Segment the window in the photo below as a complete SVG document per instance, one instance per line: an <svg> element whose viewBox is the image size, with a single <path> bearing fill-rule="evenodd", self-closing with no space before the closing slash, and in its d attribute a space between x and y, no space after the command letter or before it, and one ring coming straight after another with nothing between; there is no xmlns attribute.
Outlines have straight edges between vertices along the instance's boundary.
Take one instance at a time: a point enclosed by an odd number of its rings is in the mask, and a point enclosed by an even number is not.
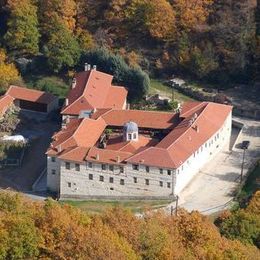
<svg viewBox="0 0 260 260"><path fill-rule="evenodd" d="M52 174L55 175L56 174L56 170L52 170Z"/></svg>
<svg viewBox="0 0 260 260"><path fill-rule="evenodd" d="M102 170L106 170L107 169L107 165L106 164L102 164L101 166Z"/></svg>
<svg viewBox="0 0 260 260"><path fill-rule="evenodd" d="M160 181L159 183L160 187L163 187L163 181Z"/></svg>
<svg viewBox="0 0 260 260"><path fill-rule="evenodd" d="M203 151L203 147L201 147L201 153Z"/></svg>
<svg viewBox="0 0 260 260"><path fill-rule="evenodd" d="M183 172L184 168L184 165L182 165L181 169Z"/></svg>
<svg viewBox="0 0 260 260"><path fill-rule="evenodd" d="M150 171L150 170L149 166L144 167L146 168L146 172L149 173Z"/></svg>
<svg viewBox="0 0 260 260"><path fill-rule="evenodd" d="M76 171L80 171L80 165L79 164L75 164L75 169Z"/></svg>
<svg viewBox="0 0 260 260"><path fill-rule="evenodd" d="M133 170L137 170L138 172L139 168L139 165L133 164L132 167Z"/></svg>
<svg viewBox="0 0 260 260"><path fill-rule="evenodd" d="M109 180L110 183L114 183L114 178L112 177L110 177Z"/></svg>
<svg viewBox="0 0 260 260"><path fill-rule="evenodd" d="M56 162L56 157L51 157L51 161L54 162Z"/></svg>
<svg viewBox="0 0 260 260"><path fill-rule="evenodd" d="M167 188L171 188L171 183L169 182L167 182Z"/></svg>
<svg viewBox="0 0 260 260"><path fill-rule="evenodd" d="M167 170L167 173L170 177L171 173L171 170Z"/></svg>
<svg viewBox="0 0 260 260"><path fill-rule="evenodd" d="M93 174L89 174L89 180L93 180Z"/></svg>
<svg viewBox="0 0 260 260"><path fill-rule="evenodd" d="M93 166L92 162L88 162L88 168L93 168Z"/></svg>
<svg viewBox="0 0 260 260"><path fill-rule="evenodd" d="M149 185L149 179L145 179L145 184L148 185Z"/></svg>
<svg viewBox="0 0 260 260"><path fill-rule="evenodd" d="M110 171L114 171L114 166L113 165L109 165L109 169Z"/></svg>
<svg viewBox="0 0 260 260"><path fill-rule="evenodd" d="M163 169L159 169L160 174L163 174Z"/></svg>
<svg viewBox="0 0 260 260"><path fill-rule="evenodd" d="M101 176L100 174L99 179L101 182L104 182L104 176Z"/></svg>
<svg viewBox="0 0 260 260"><path fill-rule="evenodd" d="M70 189L71 187L71 182L68 182L67 184Z"/></svg>
<svg viewBox="0 0 260 260"><path fill-rule="evenodd" d="M124 169L121 165L120 168L120 173L124 173Z"/></svg>
<svg viewBox="0 0 260 260"><path fill-rule="evenodd" d="M68 162L65 163L65 167L68 171L70 168L70 163Z"/></svg>
<svg viewBox="0 0 260 260"><path fill-rule="evenodd" d="M207 148L207 143L205 143L205 148Z"/></svg>
<svg viewBox="0 0 260 260"><path fill-rule="evenodd" d="M137 136L135 132L133 135L133 139L137 139Z"/></svg>
<svg viewBox="0 0 260 260"><path fill-rule="evenodd" d="M110 190L114 190L113 186L112 188L111 186Z"/></svg>
<svg viewBox="0 0 260 260"><path fill-rule="evenodd" d="M134 183L137 183L137 177L133 177Z"/></svg>
<svg viewBox="0 0 260 260"><path fill-rule="evenodd" d="M128 140L131 140L132 139L131 136L132 138L131 134L128 134Z"/></svg>
<svg viewBox="0 0 260 260"><path fill-rule="evenodd" d="M124 179L120 179L120 185L124 185L125 183Z"/></svg>

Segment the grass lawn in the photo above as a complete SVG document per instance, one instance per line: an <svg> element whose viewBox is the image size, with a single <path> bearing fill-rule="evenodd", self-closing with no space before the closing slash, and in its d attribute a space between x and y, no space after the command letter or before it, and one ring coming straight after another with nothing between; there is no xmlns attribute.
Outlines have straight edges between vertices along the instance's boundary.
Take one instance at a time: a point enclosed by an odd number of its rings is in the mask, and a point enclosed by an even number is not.
<svg viewBox="0 0 260 260"><path fill-rule="evenodd" d="M159 80L155 79L151 79L151 88L150 86L149 94L160 94L163 96L169 97L172 98L172 88L164 84ZM181 93L176 90L174 90L174 98L178 101L193 101L195 100Z"/></svg>
<svg viewBox="0 0 260 260"><path fill-rule="evenodd" d="M24 78L26 85L30 88L36 89L49 92L61 98L67 97L66 96L69 90L69 86L62 78L55 76L39 75L35 76L31 75Z"/></svg>
<svg viewBox="0 0 260 260"><path fill-rule="evenodd" d="M134 213L139 213L143 212L147 209L157 209L163 207L167 205L172 201L168 200L137 200L123 201L125 200L119 201L113 201L95 200L91 200L89 201L63 201L60 203L65 203L79 208L84 211L91 214L101 213L110 208L116 207L119 206L128 209Z"/></svg>

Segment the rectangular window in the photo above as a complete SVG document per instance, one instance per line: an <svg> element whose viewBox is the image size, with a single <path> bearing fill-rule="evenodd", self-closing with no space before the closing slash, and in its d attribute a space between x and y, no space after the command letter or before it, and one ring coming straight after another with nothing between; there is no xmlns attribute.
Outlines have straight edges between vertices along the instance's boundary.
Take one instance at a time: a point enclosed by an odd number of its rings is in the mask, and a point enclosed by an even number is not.
<svg viewBox="0 0 260 260"><path fill-rule="evenodd" d="M120 185L124 185L125 183L124 179L120 179Z"/></svg>
<svg viewBox="0 0 260 260"><path fill-rule="evenodd" d="M93 166L92 162L88 162L88 168L93 168Z"/></svg>
<svg viewBox="0 0 260 260"><path fill-rule="evenodd" d="M51 157L51 161L54 162L56 162L56 157Z"/></svg>
<svg viewBox="0 0 260 260"><path fill-rule="evenodd" d="M124 167L120 166L120 173L124 173Z"/></svg>
<svg viewBox="0 0 260 260"><path fill-rule="evenodd" d="M68 182L67 184L70 189L71 187L71 182Z"/></svg>
<svg viewBox="0 0 260 260"><path fill-rule="evenodd" d="M167 170L167 173L170 177L171 173L171 170Z"/></svg>
<svg viewBox="0 0 260 260"><path fill-rule="evenodd" d="M109 169L110 171L114 171L114 166L113 165L109 165Z"/></svg>
<svg viewBox="0 0 260 260"><path fill-rule="evenodd" d="M167 182L167 188L171 188L171 183L169 182Z"/></svg>
<svg viewBox="0 0 260 260"><path fill-rule="evenodd" d="M163 182L161 180L159 183L161 188L162 186L163 188Z"/></svg>
<svg viewBox="0 0 260 260"><path fill-rule="evenodd" d="M159 169L160 174L163 174L163 169Z"/></svg>
<svg viewBox="0 0 260 260"><path fill-rule="evenodd" d="M128 134L128 140L131 140L132 139L131 136L132 138L131 134Z"/></svg>
<svg viewBox="0 0 260 260"><path fill-rule="evenodd" d="M53 169L52 172L53 176L54 175L56 174L56 170Z"/></svg>
<svg viewBox="0 0 260 260"><path fill-rule="evenodd" d="M137 177L133 177L134 183L137 183Z"/></svg>
<svg viewBox="0 0 260 260"><path fill-rule="evenodd" d="M79 164L75 164L75 169L76 171L80 171L80 165Z"/></svg>
<svg viewBox="0 0 260 260"><path fill-rule="evenodd" d="M107 165L106 164L102 164L101 166L102 170L106 170L107 169Z"/></svg>
<svg viewBox="0 0 260 260"><path fill-rule="evenodd" d="M68 162L65 163L65 167L68 171L70 168L70 163Z"/></svg>
<svg viewBox="0 0 260 260"><path fill-rule="evenodd" d="M139 168L139 165L133 164L132 167L133 170L137 170L138 172Z"/></svg>
<svg viewBox="0 0 260 260"><path fill-rule="evenodd" d="M109 180L110 183L114 183L114 178L112 177L110 177Z"/></svg>
<svg viewBox="0 0 260 260"><path fill-rule="evenodd" d="M99 179L101 182L104 182L104 176L101 176L100 174Z"/></svg>
<svg viewBox="0 0 260 260"><path fill-rule="evenodd" d="M93 180L93 174L89 174L89 180Z"/></svg>
<svg viewBox="0 0 260 260"><path fill-rule="evenodd" d="M150 171L150 170L149 166L146 166L146 172L149 173Z"/></svg>
<svg viewBox="0 0 260 260"><path fill-rule="evenodd" d="M148 185L149 185L149 179L145 179L145 184Z"/></svg>

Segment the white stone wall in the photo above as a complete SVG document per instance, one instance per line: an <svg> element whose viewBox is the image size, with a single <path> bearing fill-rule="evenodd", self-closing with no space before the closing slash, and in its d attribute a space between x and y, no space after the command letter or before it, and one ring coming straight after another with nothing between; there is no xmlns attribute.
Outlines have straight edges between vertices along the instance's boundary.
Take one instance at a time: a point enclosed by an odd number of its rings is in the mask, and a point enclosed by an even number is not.
<svg viewBox="0 0 260 260"><path fill-rule="evenodd" d="M230 113L224 124L215 135L214 135L205 143L187 160L186 160L184 164L176 170L176 181L175 194L180 193L184 188L193 178L204 165L214 158L217 153L222 150L229 150L229 148L232 126L232 117Z"/></svg>
<svg viewBox="0 0 260 260"><path fill-rule="evenodd" d="M101 164L93 163L93 167L89 168L86 164L80 164L80 171L76 171L75 163L70 162L70 170L66 169L65 164L67 162L61 162L61 196L101 196L114 197L118 196L123 197L132 197L139 196L143 197L152 196L168 196L172 193L172 189L171 185L172 181L172 175L168 175L166 169L164 169L162 174L160 174L159 169L150 167L149 170L149 174L146 170L145 166L140 166L140 170L136 171L132 169L132 165L127 165L124 169L124 173L121 173L117 165L112 172L107 165L107 170L102 170ZM89 180L89 174L93 174L93 180ZM103 176L104 180L100 182L100 176ZM163 187L160 186L160 181L163 181ZM110 183L110 178L113 178L113 183ZM146 179L149 180L149 185L146 184ZM121 180L124 180L124 185L121 184ZM167 182L169 183L170 187L167 187ZM137 183L135 183L134 176L136 179Z"/></svg>
<svg viewBox="0 0 260 260"><path fill-rule="evenodd" d="M59 159L55 157L48 156L47 159L47 189L52 192L59 193L60 189L60 159ZM54 163L52 158L55 158L55 162Z"/></svg>
<svg viewBox="0 0 260 260"><path fill-rule="evenodd" d="M124 172L120 173L119 166L114 166L114 171L110 170L108 164L106 170L102 170L101 164L96 163L92 163L92 168L89 168L86 163L80 165L79 171L76 170L75 162L70 162L70 169L66 169L64 160L60 164L60 193L61 197L110 197L167 197L171 195L180 193L183 189L192 179L204 164L209 162L213 158L215 154L222 150L228 150L230 139L232 126L231 113L224 124L214 136L213 136L194 153L182 166L175 170L173 169L162 169L162 173L159 168L149 167L149 172L146 171L146 166L140 164L138 170L133 169L133 165L129 164L124 166ZM52 190L57 190L59 179L51 175L48 181L48 187ZM50 171L54 166L51 161L48 165L48 176ZM93 174L93 180L89 180L89 174ZM108 182L110 177L113 178L113 183ZM124 186L119 182L124 179ZM100 180L100 176L103 176L103 181ZM149 180L149 185L146 184L146 180ZM170 175L168 175L168 170L171 170ZM136 178L137 184L133 179Z"/></svg>

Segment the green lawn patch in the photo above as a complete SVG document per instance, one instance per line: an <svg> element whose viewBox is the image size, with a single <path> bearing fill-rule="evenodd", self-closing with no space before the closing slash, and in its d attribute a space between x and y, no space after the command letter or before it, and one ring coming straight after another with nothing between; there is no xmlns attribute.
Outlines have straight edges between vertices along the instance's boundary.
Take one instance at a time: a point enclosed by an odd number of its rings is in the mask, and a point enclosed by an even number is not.
<svg viewBox="0 0 260 260"><path fill-rule="evenodd" d="M126 200L118 201L107 201L101 200L79 201L70 201L66 200L68 201L64 201L60 202L63 203L71 205L79 208L84 211L88 213L95 214L99 214L110 208L117 207L122 207L128 209L134 213L139 213L143 212L147 209L158 209L168 205L172 201L170 200L134 200L124 201Z"/></svg>
<svg viewBox="0 0 260 260"><path fill-rule="evenodd" d="M30 75L32 76L27 76L25 79L26 86L30 88L36 89L44 91L49 92L61 98L62 98L66 97L69 90L69 86L62 78L55 76L38 75L36 76Z"/></svg>
<svg viewBox="0 0 260 260"><path fill-rule="evenodd" d="M151 85L149 90L149 94L153 95L154 94L159 94L167 97L172 98L172 94L174 95L174 99L175 99L178 101L183 101L181 102L189 101L193 101L195 100L181 93L174 89L173 93L172 90L172 88L165 84L161 81L156 79L151 79Z"/></svg>

